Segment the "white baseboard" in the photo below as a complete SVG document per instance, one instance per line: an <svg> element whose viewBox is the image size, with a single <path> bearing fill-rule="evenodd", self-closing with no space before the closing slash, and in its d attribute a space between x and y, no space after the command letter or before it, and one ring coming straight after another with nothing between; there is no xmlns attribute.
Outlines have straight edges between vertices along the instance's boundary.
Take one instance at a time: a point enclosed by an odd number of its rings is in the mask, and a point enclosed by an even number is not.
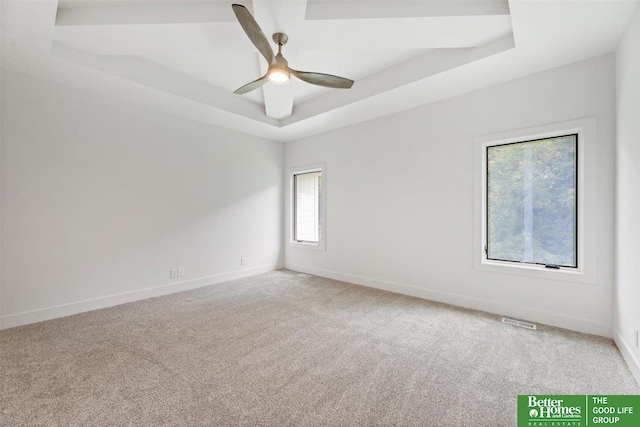
<svg viewBox="0 0 640 427"><path fill-rule="evenodd" d="M632 374L636 380L640 386L640 362L633 354L630 348L622 337L619 331L615 330L613 334L613 338L623 358L627 364Z"/></svg>
<svg viewBox="0 0 640 427"><path fill-rule="evenodd" d="M467 308L474 309L491 313L567 329L590 334L611 338L612 328L611 324L532 309L454 294L385 281L312 267L287 263L285 261L285 268L291 270L356 284L364 286L407 295Z"/></svg>
<svg viewBox="0 0 640 427"><path fill-rule="evenodd" d="M276 264L235 271L197 279L164 285L113 295L51 307L20 313L7 315L0 317L0 329L4 329L38 322L122 304L144 299L211 285L235 279L263 273L275 270L282 267Z"/></svg>

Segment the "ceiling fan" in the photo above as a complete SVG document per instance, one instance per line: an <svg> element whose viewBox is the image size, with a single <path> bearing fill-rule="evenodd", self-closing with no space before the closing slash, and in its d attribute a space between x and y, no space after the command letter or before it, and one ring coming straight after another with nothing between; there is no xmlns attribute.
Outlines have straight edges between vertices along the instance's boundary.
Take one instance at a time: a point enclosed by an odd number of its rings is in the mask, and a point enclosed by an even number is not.
<svg viewBox="0 0 640 427"><path fill-rule="evenodd" d="M267 73L258 79L247 84L234 91L235 94L244 94L254 90L262 86L268 81L277 84L284 84L288 83L292 75L305 82L316 85L333 88L350 89L355 81L346 78L328 74L312 72L307 72L295 70L288 66L288 62L282 54L282 47L288 42L288 35L279 32L272 35L273 40L278 46L278 54L275 55L266 37L252 15L245 6L233 3L232 8L240 24L249 38L258 50L267 61L269 65Z"/></svg>

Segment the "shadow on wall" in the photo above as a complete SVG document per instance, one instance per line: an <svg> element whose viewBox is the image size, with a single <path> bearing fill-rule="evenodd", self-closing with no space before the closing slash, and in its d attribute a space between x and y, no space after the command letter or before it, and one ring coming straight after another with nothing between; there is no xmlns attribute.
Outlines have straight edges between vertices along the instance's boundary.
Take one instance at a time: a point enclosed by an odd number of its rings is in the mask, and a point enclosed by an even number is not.
<svg viewBox="0 0 640 427"><path fill-rule="evenodd" d="M3 199L5 262L4 315L168 283L170 268L183 267L186 271L184 280L240 270L240 257L248 258L247 268L280 263L282 259L282 229L273 225L282 223L282 144L230 131L14 73L5 73L5 137L2 164L5 181Z"/></svg>

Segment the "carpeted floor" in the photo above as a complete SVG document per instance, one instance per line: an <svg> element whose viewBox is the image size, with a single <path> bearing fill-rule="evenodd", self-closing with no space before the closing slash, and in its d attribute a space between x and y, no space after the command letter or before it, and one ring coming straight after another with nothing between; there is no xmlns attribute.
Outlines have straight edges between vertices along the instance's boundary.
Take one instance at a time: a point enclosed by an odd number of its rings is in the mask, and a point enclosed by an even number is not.
<svg viewBox="0 0 640 427"><path fill-rule="evenodd" d="M640 390L611 340L549 327L531 331L499 323L499 317L317 277L306 278L289 271L278 271L208 287L128 304L0 332L0 426L287 426L364 426L389 425L440 426L515 426L517 394L546 394L640 394Z"/></svg>

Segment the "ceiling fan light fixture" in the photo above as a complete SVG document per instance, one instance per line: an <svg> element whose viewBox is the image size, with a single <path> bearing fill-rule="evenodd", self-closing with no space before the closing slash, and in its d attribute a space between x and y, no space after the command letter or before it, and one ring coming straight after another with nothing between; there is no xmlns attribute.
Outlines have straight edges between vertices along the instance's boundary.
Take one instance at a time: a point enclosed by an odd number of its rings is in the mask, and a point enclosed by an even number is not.
<svg viewBox="0 0 640 427"><path fill-rule="evenodd" d="M274 33L272 38L279 48L276 56L269 42L252 15L245 6L238 4L232 4L232 8L242 28L250 40L269 64L269 68L266 74L234 91L235 94L241 95L262 87L265 83L270 82L281 85L287 84L290 80L292 75L302 81L319 86L333 88L350 89L355 81L343 77L321 73L300 71L289 68L288 62L282 54L282 47L288 42L288 37L285 33L279 32Z"/></svg>
<svg viewBox="0 0 640 427"><path fill-rule="evenodd" d="M289 82L290 78L290 73L288 70L278 67L272 67L269 71L267 76L270 82L277 84L283 85Z"/></svg>

